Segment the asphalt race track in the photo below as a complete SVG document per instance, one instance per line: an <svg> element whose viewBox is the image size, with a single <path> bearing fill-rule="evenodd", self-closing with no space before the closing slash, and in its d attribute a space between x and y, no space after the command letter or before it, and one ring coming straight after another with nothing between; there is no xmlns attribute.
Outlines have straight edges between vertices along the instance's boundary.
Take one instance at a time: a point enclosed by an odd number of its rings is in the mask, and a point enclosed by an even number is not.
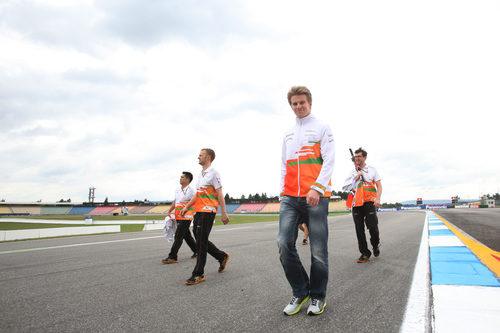
<svg viewBox="0 0 500 333"><path fill-rule="evenodd" d="M493 208L491 209L449 209L437 210L438 214L477 240L491 249L496 251L500 251L500 209Z"/></svg>
<svg viewBox="0 0 500 333"><path fill-rule="evenodd" d="M326 309L323 315L316 317L307 316L304 308L299 314L289 317L283 315L282 310L291 297L291 292L279 262L276 242L277 222L268 222L214 227L210 238L217 246L230 253L231 257L225 273L217 273L218 263L209 256L205 272L207 281L195 286L184 285L194 266L189 248L183 244L179 253L180 263L165 265L159 261L168 254L170 245L159 231L76 237L0 243L0 313L2 318L0 332L22 331L39 332L104 331L108 332L131 331L166 332L181 330L189 332L209 331L214 332L307 331L313 329L318 332L398 332L403 319L425 219L425 213L417 211L379 213L381 236L381 256L363 264L354 263L359 254L351 215L329 218L330 232L330 276ZM304 262L309 265L309 247L300 245L300 232L297 248ZM454 223L458 218L438 212ZM473 236L473 231L456 224Z"/></svg>

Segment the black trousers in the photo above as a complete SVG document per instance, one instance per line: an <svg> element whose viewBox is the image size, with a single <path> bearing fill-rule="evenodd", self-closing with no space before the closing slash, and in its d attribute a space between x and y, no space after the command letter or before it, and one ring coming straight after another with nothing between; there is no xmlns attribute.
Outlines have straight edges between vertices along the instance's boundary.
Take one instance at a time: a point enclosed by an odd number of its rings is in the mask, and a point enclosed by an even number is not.
<svg viewBox="0 0 500 333"><path fill-rule="evenodd" d="M168 257L173 259L177 259L178 249L179 251L184 239L187 244L194 253L196 253L196 245L195 241L190 232L189 227L191 223L191 220L177 220L177 227L176 232L174 238L174 243L173 243Z"/></svg>
<svg viewBox="0 0 500 333"><path fill-rule="evenodd" d="M204 268L206 263L207 253L214 257L217 261L221 261L226 257L226 253L220 250L208 239L215 219L216 213L198 212L194 216L194 232L196 240L196 249L198 254L196 263L195 267L193 271L193 275L199 276L204 274Z"/></svg>
<svg viewBox="0 0 500 333"><path fill-rule="evenodd" d="M369 231L370 235L370 242L373 248L378 247L380 241L379 237L378 220L376 213L376 209L373 202L366 202L363 206L353 207L352 212L355 225L356 232L358 243L359 251L364 255L371 256L371 251L368 249L367 244L365 232L365 224Z"/></svg>

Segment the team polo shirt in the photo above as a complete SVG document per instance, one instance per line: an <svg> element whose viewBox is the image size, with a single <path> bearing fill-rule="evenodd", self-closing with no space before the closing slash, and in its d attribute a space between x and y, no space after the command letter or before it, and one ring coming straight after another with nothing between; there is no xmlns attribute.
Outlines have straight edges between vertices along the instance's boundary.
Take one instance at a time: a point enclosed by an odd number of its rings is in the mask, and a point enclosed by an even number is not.
<svg viewBox="0 0 500 333"><path fill-rule="evenodd" d="M346 180L343 187L343 191L351 191L351 194L353 194L352 201L348 200L348 206L357 207L362 206L368 202L374 202L377 197L377 191L376 182L381 180L380 176L375 168L367 165L361 170L363 174L364 182L361 182L361 178L356 181L357 171L353 169L350 175Z"/></svg>
<svg viewBox="0 0 500 333"><path fill-rule="evenodd" d="M370 183L374 183L381 180L381 178L377 170L373 167L366 164L364 168L360 170L363 172L363 177L365 181L366 182ZM345 191L353 190L357 188L359 184L360 180L356 181L355 180L356 177L358 172L357 170L353 169L350 175L346 180L344 184L343 189Z"/></svg>
<svg viewBox="0 0 500 333"><path fill-rule="evenodd" d="M187 186L183 189L181 187L176 190L175 195L175 220L192 220L193 218L194 209L190 207L184 216L179 215L181 211L195 194L194 188Z"/></svg>
<svg viewBox="0 0 500 333"><path fill-rule="evenodd" d="M197 185L196 198L195 202L194 207L195 212L207 212L216 213L218 208L219 201L216 190L222 187L219 173L211 167L209 167L200 174L197 181Z"/></svg>

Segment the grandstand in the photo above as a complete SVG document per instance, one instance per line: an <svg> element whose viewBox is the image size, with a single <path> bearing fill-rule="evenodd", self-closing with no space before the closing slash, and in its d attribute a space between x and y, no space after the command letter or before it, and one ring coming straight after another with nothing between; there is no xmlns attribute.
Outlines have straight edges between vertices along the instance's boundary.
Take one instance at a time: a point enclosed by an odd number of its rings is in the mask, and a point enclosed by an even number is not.
<svg viewBox="0 0 500 333"><path fill-rule="evenodd" d="M344 200L340 200L342 201L331 201L329 202L328 211L330 212L341 211L345 211L347 210L346 201Z"/></svg>
<svg viewBox="0 0 500 333"><path fill-rule="evenodd" d="M64 215L69 213L71 209L71 207L69 206L57 207L59 206L48 206L46 207L41 207L41 214L44 215Z"/></svg>
<svg viewBox="0 0 500 333"><path fill-rule="evenodd" d="M10 204L2 203L0 206L0 215L116 215L121 214L123 203L115 203L111 205L101 205L97 204L92 206L77 204ZM272 202L270 203L230 203L226 204L226 211L230 214L242 214L271 213L278 214L280 210L280 202ZM167 213L171 206L170 204L157 204L155 205L131 203L125 206L128 210L128 214L132 215L147 214L163 215ZM345 200L340 201L330 201L328 208L329 212L340 211L346 211Z"/></svg>
<svg viewBox="0 0 500 333"><path fill-rule="evenodd" d="M241 206L241 204L226 204L226 209L227 213L233 213L237 208Z"/></svg>
<svg viewBox="0 0 500 333"><path fill-rule="evenodd" d="M117 207L109 212L108 214L115 215L117 215L121 213L121 208L123 207L119 206L121 207Z"/></svg>
<svg viewBox="0 0 500 333"><path fill-rule="evenodd" d="M152 206L137 206L133 207L128 207L129 211L129 214L143 214L147 212L153 208Z"/></svg>
<svg viewBox="0 0 500 333"><path fill-rule="evenodd" d="M76 206L72 208L68 214L73 215L87 215L88 213L96 208L95 206Z"/></svg>
<svg viewBox="0 0 500 333"><path fill-rule="evenodd" d="M33 215L40 215L41 213L41 206L11 206L12 213L16 214Z"/></svg>
<svg viewBox="0 0 500 333"><path fill-rule="evenodd" d="M170 205L158 205L156 206L155 206L149 210L148 209L147 214L166 214L170 208L172 206Z"/></svg>
<svg viewBox="0 0 500 333"><path fill-rule="evenodd" d="M5 215L3 214L7 215L12 214L12 213L11 209L7 206L2 206L4 205L0 206L0 215Z"/></svg>
<svg viewBox="0 0 500 333"><path fill-rule="evenodd" d="M259 213L262 208L267 204L265 203L247 203L243 204L234 211L234 213Z"/></svg>
<svg viewBox="0 0 500 333"><path fill-rule="evenodd" d="M280 209L280 203L278 202L271 202L273 203L268 203L261 209L260 213L279 213Z"/></svg>
<svg viewBox="0 0 500 333"><path fill-rule="evenodd" d="M97 207L93 210L88 213L90 215L103 215L110 214L114 209L115 211L116 206L99 206L101 207Z"/></svg>

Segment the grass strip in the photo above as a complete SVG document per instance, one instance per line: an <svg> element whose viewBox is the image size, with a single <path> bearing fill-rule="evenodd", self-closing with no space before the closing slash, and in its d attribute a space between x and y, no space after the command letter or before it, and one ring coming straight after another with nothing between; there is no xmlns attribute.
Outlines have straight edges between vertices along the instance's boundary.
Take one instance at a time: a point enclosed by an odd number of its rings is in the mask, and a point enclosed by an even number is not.
<svg viewBox="0 0 500 333"><path fill-rule="evenodd" d="M84 227L95 226L95 224L84 224L85 215L53 215L45 216L36 216L22 217L35 220L38 219L63 220L81 220L83 224L68 224L46 223L3 222L0 217L0 230L18 230L31 229L50 228L73 227ZM140 223L140 221L164 220L165 215L148 215L126 216L104 216L94 216L93 221L109 221L111 226L113 221L130 220L138 221L139 223L135 224L121 224L121 232L133 232L142 231L145 223ZM279 215L245 215L230 215L230 224L238 224L262 222L270 222L279 220ZM217 214L214 225L222 225L221 216ZM340 212L342 213L330 213L329 216L335 216L346 215L347 213ZM107 224L98 224L102 226Z"/></svg>

